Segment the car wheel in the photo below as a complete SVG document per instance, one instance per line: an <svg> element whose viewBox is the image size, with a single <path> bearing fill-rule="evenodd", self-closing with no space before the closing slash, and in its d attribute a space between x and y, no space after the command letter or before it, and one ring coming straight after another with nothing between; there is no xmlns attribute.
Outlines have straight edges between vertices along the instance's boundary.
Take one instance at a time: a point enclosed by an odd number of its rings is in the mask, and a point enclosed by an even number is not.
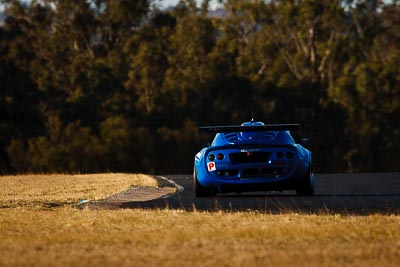
<svg viewBox="0 0 400 267"><path fill-rule="evenodd" d="M296 194L299 196L311 196L314 194L315 188L315 179L314 174L311 169L311 163L309 167L309 168L302 180L301 183L300 187L296 190Z"/></svg>
<svg viewBox="0 0 400 267"><path fill-rule="evenodd" d="M195 196L198 197L210 197L214 195L215 195L216 192L215 192L214 188L208 188L203 186L198 182L196 169L194 169L193 180L194 178L194 184Z"/></svg>

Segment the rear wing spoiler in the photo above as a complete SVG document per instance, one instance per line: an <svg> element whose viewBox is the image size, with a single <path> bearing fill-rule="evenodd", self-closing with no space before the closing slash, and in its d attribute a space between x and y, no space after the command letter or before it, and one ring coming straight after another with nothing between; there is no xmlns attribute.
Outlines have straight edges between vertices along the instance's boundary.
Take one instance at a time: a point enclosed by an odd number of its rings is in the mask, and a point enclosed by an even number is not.
<svg viewBox="0 0 400 267"><path fill-rule="evenodd" d="M247 132L268 131L300 131L300 124L295 123L297 124L269 124L265 125L245 126L211 126L199 127L199 132L202 133L218 133L239 132Z"/></svg>

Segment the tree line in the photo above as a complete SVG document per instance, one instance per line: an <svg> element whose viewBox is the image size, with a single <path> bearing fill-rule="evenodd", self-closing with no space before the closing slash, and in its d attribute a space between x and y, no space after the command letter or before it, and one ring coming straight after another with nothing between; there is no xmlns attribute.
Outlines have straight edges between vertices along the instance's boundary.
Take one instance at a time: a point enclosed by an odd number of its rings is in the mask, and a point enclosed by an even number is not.
<svg viewBox="0 0 400 267"><path fill-rule="evenodd" d="M160 173L186 173L192 171L194 154L213 137L200 135L196 127L208 125L239 124L252 118L269 123L301 123L303 136L310 138L316 170L322 172L365 171L392 171L400 169L400 5L395 1L361 0L305 1L221 0L222 16L210 16L209 1L204 0L199 7L194 0L181 1L173 9L161 10L156 0L109 1L105 0L36 0L30 1L2 0L5 16L0 28L0 167L1 173L40 172L95 172L114 171Z"/></svg>

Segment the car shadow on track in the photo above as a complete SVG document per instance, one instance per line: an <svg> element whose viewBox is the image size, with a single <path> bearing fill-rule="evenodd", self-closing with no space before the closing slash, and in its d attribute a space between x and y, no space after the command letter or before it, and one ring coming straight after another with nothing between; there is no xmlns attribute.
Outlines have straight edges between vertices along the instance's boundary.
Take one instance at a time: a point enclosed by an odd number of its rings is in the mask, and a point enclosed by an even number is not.
<svg viewBox="0 0 400 267"><path fill-rule="evenodd" d="M218 211L233 212L259 212L276 214L279 213L306 213L329 214L335 213L343 214L366 215L379 213L380 214L400 214L400 194L381 194L383 195L370 194L350 195L352 194L334 195L317 195L310 197L297 196L294 194L257 194L220 195L208 198L196 198L187 194L177 194L171 197L163 199L159 199L146 202L129 202L121 204L120 208L161 209L169 209L191 211L201 211L214 212Z"/></svg>

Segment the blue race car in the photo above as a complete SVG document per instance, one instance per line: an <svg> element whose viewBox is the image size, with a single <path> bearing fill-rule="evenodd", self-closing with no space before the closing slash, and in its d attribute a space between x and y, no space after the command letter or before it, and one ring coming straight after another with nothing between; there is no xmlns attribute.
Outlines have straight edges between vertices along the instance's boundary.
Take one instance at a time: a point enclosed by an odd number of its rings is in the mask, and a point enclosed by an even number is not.
<svg viewBox="0 0 400 267"><path fill-rule="evenodd" d="M300 124L266 124L252 120L244 123L240 126L214 126L200 127L199 132L217 133L211 145L204 148L195 155L194 170L194 187L196 197L208 197L221 193L236 192L296 190L297 195L308 196L314 195L315 180L312 168L312 152L295 142L289 131L294 130L300 130Z"/></svg>

